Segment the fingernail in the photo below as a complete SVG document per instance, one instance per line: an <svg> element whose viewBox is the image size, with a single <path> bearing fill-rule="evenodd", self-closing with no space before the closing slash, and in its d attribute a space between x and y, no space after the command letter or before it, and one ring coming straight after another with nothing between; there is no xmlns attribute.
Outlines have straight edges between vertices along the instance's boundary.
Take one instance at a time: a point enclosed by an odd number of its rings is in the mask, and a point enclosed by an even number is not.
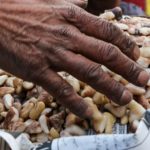
<svg viewBox="0 0 150 150"><path fill-rule="evenodd" d="M133 52L133 59L136 60L140 57L140 51L138 47L139 46L135 46Z"/></svg>
<svg viewBox="0 0 150 150"><path fill-rule="evenodd" d="M150 84L149 78L150 79L149 73L145 72L147 71L143 71L139 74L138 79L138 84L139 82L140 86L144 86L148 84Z"/></svg>
<svg viewBox="0 0 150 150"><path fill-rule="evenodd" d="M132 99L132 94L127 90L125 90L122 95L120 101L120 105L125 105L129 103Z"/></svg>

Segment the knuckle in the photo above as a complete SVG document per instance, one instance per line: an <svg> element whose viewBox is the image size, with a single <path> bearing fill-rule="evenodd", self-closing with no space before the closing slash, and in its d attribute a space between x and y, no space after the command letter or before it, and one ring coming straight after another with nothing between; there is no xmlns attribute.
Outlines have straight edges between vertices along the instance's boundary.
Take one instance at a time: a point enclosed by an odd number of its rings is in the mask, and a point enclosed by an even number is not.
<svg viewBox="0 0 150 150"><path fill-rule="evenodd" d="M112 42L113 42L117 39L119 39L117 37L121 34L119 33L123 33L122 32L118 27L111 23L106 21L105 21L101 24L104 24L102 26L104 30L102 31L106 33L104 33L105 37L106 39L107 37L107 41Z"/></svg>
<svg viewBox="0 0 150 150"><path fill-rule="evenodd" d="M131 54L131 53L136 45L136 43L130 38L126 35L125 34L123 38L122 39L122 43L121 41L122 44L123 52L128 55Z"/></svg>
<svg viewBox="0 0 150 150"><path fill-rule="evenodd" d="M57 94L57 98L59 99L63 97L67 97L65 98L70 97L71 97L74 92L73 87L69 85L61 85L61 88L60 86L59 90Z"/></svg>
<svg viewBox="0 0 150 150"><path fill-rule="evenodd" d="M99 63L98 65L89 65L85 74L85 77L86 81L92 84L93 83L94 84L97 80L98 82L100 75L101 77L100 73L101 75L100 67Z"/></svg>
<svg viewBox="0 0 150 150"><path fill-rule="evenodd" d="M138 76L139 70L137 69L137 65L134 64L136 63L131 63L128 68L126 76L127 75L129 77L133 77L131 78L135 77L135 80Z"/></svg>
<svg viewBox="0 0 150 150"><path fill-rule="evenodd" d="M67 10L67 14L68 12L67 17L71 19L72 19L76 17L76 7L75 9L74 5L72 5L68 7Z"/></svg>
<svg viewBox="0 0 150 150"><path fill-rule="evenodd" d="M49 69L49 65L48 64L38 63L38 65L36 67L32 68L32 73L29 73L31 74L27 76L31 79L30 80L38 84L40 84L42 80L46 80L46 76L47 78L46 73Z"/></svg>
<svg viewBox="0 0 150 150"><path fill-rule="evenodd" d="M110 44L109 45L105 45L104 47L103 54L103 61L109 63L110 63L116 60L116 58L118 58L119 53L119 49L116 47Z"/></svg>
<svg viewBox="0 0 150 150"><path fill-rule="evenodd" d="M71 37L71 30L69 26L63 25L61 27L57 29L57 32L59 36L64 37Z"/></svg>

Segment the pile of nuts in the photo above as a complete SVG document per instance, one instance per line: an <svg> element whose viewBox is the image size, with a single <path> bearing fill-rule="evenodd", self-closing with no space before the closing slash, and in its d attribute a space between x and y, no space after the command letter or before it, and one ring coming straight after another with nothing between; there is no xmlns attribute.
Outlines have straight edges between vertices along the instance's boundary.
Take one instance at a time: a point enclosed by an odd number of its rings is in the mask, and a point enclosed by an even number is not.
<svg viewBox="0 0 150 150"><path fill-rule="evenodd" d="M130 126L130 131L134 131L137 129L139 122L146 110L146 109L150 108L150 82L146 88L138 87L132 84L127 81L121 76L116 74L102 65L103 70L116 80L121 83L125 85L134 95L134 99L130 103L125 106L120 106L116 104L110 100L104 95L96 91L88 85L78 80L72 76L67 73L63 72L57 73L64 78L67 82L71 84L76 92L83 97L86 102L95 110L95 115L97 115L97 119L93 120L91 124L86 120L80 118L65 108L60 104L49 94L42 88L30 82L25 81L6 72L0 69L0 128L12 132L18 132L25 133L32 142L38 142L40 143L57 138L67 136L75 136L86 135L86 131L92 127L97 133L112 133L114 124L119 120L120 124L124 125L127 124ZM150 20L145 18L133 17L132 18L127 16L118 21L115 19L115 15L111 12L107 12L100 16L100 17L108 20L120 28L125 31L125 33L133 38L139 46L141 51L141 56L137 62L147 71L150 72L149 66L150 62Z"/></svg>

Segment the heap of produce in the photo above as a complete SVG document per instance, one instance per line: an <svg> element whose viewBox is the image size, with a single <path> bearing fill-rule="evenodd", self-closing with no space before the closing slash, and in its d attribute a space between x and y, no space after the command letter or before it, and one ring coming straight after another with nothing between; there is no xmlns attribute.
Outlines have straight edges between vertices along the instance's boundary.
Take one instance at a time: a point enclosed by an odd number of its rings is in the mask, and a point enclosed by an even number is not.
<svg viewBox="0 0 150 150"><path fill-rule="evenodd" d="M126 80L121 76L113 72L104 66L102 66L103 70L109 74L114 79L124 85L133 95L133 100L128 104L124 106L120 106L113 102L101 93L95 90L88 85L78 80L71 75L65 72L59 72L58 74L63 77L66 81L72 85L74 89L79 95L83 97L85 102L94 110L93 116L93 120L89 121L78 117L69 110L65 108L53 97L48 93L41 87L30 82L23 80L8 73L3 70L0 70L0 128L10 132L19 132L23 133L33 142L43 142L57 138L67 136L77 136L86 135L88 130L92 129L98 134L104 133L111 134L113 133L113 128L116 122L129 127L128 132L135 132L138 126L140 120L143 116L146 110L146 109L150 108L150 83L144 88L136 86ZM100 18L107 20L111 22L117 26L122 30L135 41L140 48L141 54L140 58L136 62L142 67L148 72L150 72L149 66L150 62L150 19L145 18L124 16L120 18L121 16L112 11L106 11L105 13L100 15Z"/></svg>

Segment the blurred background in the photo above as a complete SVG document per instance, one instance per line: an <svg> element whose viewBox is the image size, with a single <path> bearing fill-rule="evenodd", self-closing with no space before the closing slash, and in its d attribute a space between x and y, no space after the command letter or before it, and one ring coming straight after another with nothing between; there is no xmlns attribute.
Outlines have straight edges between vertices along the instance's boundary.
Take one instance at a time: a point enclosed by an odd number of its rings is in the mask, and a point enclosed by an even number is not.
<svg viewBox="0 0 150 150"><path fill-rule="evenodd" d="M120 6L122 9L124 14L126 15L143 16L150 16L150 0L89 0L88 9L87 7L88 11L89 11L94 14L98 15L103 12L105 11L103 10L110 9L116 6Z"/></svg>

